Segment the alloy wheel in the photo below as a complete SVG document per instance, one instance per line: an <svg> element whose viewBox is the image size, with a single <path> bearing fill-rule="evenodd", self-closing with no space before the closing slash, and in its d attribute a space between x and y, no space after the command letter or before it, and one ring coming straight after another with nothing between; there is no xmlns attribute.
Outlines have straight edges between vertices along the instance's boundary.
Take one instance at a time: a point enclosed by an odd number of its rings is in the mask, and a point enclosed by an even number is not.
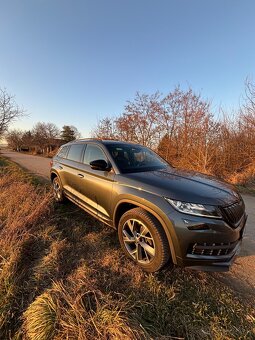
<svg viewBox="0 0 255 340"><path fill-rule="evenodd" d="M137 262L141 263L145 263L147 264L151 262L155 256L155 243L151 233L146 225L142 222L136 219L128 219L124 224L122 229L123 239L124 245L128 252Z"/></svg>
<svg viewBox="0 0 255 340"><path fill-rule="evenodd" d="M61 200L61 187L59 182L57 178L55 180L54 178L53 185L54 196L56 200Z"/></svg>

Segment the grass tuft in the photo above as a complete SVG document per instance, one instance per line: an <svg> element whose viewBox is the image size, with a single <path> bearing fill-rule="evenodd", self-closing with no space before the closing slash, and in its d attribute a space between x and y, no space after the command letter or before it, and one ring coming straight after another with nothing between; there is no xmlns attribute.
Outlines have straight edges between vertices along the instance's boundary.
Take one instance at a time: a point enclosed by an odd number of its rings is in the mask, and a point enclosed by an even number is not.
<svg viewBox="0 0 255 340"><path fill-rule="evenodd" d="M51 295L46 292L36 298L34 302L27 309L24 314L24 326L25 332L28 338L32 340L45 340L45 339L49 340L54 338L55 331L55 327L57 316L57 306Z"/></svg>

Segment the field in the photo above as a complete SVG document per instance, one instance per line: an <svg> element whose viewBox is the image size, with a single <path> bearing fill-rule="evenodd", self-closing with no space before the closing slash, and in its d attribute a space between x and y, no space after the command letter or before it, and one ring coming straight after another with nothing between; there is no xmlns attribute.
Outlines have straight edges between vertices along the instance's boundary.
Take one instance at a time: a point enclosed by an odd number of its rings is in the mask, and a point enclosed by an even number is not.
<svg viewBox="0 0 255 340"><path fill-rule="evenodd" d="M208 274L185 269L169 267L161 272L153 275L145 273L124 257L118 243L116 232L91 217L72 204L56 205L53 201L49 187L4 158L0 160L0 339L33 339L37 340L56 339L199 339L255 339L255 320L254 301L246 299Z"/></svg>

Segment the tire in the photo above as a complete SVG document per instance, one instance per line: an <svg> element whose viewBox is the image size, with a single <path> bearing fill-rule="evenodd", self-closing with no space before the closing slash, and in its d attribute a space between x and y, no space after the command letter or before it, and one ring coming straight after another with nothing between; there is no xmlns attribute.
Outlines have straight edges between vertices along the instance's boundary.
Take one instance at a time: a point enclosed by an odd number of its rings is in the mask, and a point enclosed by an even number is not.
<svg viewBox="0 0 255 340"><path fill-rule="evenodd" d="M155 272L161 269L168 261L170 257L170 250L167 238L161 225L156 218L142 208L134 208L123 214L119 222L118 229L118 235L121 246L125 254L134 261L147 272Z"/></svg>
<svg viewBox="0 0 255 340"><path fill-rule="evenodd" d="M53 180L52 183L53 188L54 198L57 203L64 203L66 201L66 197L64 196L63 189L60 179L56 175Z"/></svg>

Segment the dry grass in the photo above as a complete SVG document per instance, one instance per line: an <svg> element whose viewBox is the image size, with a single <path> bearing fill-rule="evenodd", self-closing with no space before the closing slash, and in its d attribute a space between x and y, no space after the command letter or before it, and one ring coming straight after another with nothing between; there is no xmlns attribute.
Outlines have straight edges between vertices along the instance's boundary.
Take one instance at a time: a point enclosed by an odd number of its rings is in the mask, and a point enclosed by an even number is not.
<svg viewBox="0 0 255 340"><path fill-rule="evenodd" d="M241 171L233 174L230 176L228 176L228 181L233 184L237 186L240 191L244 193L255 194L255 162L254 162Z"/></svg>
<svg viewBox="0 0 255 340"><path fill-rule="evenodd" d="M255 185L255 163L250 165L241 171L237 173L235 173L231 176L229 178L229 182L233 183L234 184L245 185L245 184L247 185L252 184L250 185Z"/></svg>
<svg viewBox="0 0 255 340"><path fill-rule="evenodd" d="M174 338L197 339L255 339L255 316L253 303L245 300L235 292L206 273L198 273L178 268L165 270L158 274L150 275L143 272L123 256L118 244L116 232L96 221L71 203L65 205L55 206L48 191L40 185L35 185L35 181L16 167L0 160L1 169L0 186L0 312L0 339L90 339L170 339Z"/></svg>
<svg viewBox="0 0 255 340"><path fill-rule="evenodd" d="M51 295L46 292L36 298L24 313L25 322L24 325L26 332L27 337L34 340L42 340L49 339L54 337L55 330L55 326L57 315L57 304L53 299Z"/></svg>

